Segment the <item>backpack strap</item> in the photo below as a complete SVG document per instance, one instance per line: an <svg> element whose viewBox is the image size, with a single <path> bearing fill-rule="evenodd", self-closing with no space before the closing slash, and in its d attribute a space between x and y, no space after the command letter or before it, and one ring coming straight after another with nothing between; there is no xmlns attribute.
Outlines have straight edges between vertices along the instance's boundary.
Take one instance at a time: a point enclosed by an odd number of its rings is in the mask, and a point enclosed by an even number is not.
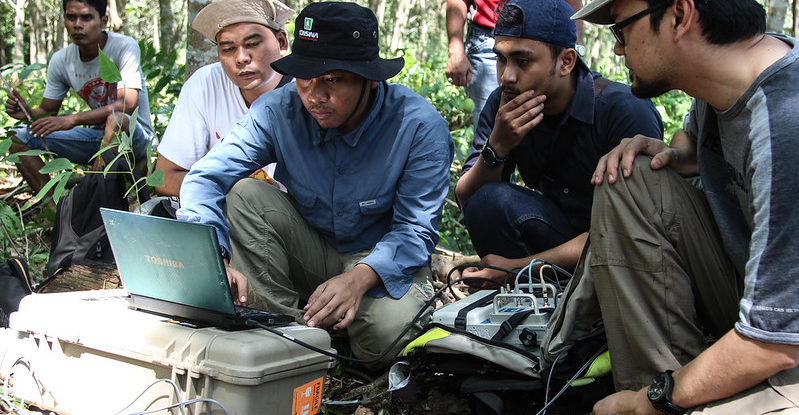
<svg viewBox="0 0 799 415"><path fill-rule="evenodd" d="M23 282L27 288L28 292L34 292L33 286L29 272L27 262L23 259L15 257L10 257L7 261L12 273L19 277Z"/></svg>

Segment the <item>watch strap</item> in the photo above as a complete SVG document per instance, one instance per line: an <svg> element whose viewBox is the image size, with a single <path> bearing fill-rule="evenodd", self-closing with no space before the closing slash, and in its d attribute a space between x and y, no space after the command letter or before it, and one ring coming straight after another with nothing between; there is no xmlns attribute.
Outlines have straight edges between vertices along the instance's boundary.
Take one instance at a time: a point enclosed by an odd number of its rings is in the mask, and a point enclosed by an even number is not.
<svg viewBox="0 0 799 415"><path fill-rule="evenodd" d="M672 375L673 371L671 370L667 370L655 376L654 382L659 377L664 377L665 381L663 387L663 393L656 399L654 399L650 396L648 396L653 407L667 415L681 415L687 413L688 409L678 406L672 402L672 395L674 387L674 380Z"/></svg>
<svg viewBox="0 0 799 415"><path fill-rule="evenodd" d="M220 245L219 246L220 250L220 254L223 258L228 260L229 262L231 258L230 252L224 247L225 246Z"/></svg>
<svg viewBox="0 0 799 415"><path fill-rule="evenodd" d="M486 143L481 151L481 157L483 162L487 167L492 168L497 167L501 165L506 161L507 157L499 158L496 151L487 141Z"/></svg>

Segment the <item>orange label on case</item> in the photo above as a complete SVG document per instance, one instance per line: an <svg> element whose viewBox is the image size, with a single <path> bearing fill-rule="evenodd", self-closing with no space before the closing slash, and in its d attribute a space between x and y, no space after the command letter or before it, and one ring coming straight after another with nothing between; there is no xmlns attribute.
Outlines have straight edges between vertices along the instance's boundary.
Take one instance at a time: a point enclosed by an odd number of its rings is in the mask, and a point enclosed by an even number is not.
<svg viewBox="0 0 799 415"><path fill-rule="evenodd" d="M321 377L294 389L293 396L293 402L292 415L308 415L315 414L319 411L320 407L324 377Z"/></svg>

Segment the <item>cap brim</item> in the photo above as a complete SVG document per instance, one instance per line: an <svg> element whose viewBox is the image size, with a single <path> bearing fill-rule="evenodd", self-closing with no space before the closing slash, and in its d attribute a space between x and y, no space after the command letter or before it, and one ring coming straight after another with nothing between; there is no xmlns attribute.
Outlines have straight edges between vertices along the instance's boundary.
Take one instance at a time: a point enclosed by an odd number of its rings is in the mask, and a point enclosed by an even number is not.
<svg viewBox="0 0 799 415"><path fill-rule="evenodd" d="M615 22L611 19L610 8L613 0L596 0L586 5L573 15L571 17L572 20L577 20L581 19L594 24L603 25L609 25Z"/></svg>
<svg viewBox="0 0 799 415"><path fill-rule="evenodd" d="M271 63L271 67L282 74L301 79L308 79L318 77L333 71L340 70L351 72L373 81L382 81L393 77L401 71L404 65L404 61L402 57L391 59L378 58L371 61L356 61L309 57L293 53Z"/></svg>

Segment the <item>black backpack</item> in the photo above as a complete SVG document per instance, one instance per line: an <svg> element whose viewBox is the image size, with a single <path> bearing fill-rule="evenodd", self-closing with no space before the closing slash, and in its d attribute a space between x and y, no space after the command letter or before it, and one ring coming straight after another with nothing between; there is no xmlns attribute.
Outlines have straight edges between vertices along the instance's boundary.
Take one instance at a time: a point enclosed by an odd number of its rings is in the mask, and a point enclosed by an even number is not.
<svg viewBox="0 0 799 415"><path fill-rule="evenodd" d="M125 195L130 177L128 164L124 157L120 157L113 164L105 176L101 173L87 173L84 179L66 196L61 198L57 204L56 221L51 238L50 257L45 269L45 276L49 278L68 268L73 264L84 264L90 261L113 262L113 256L99 210L102 207L119 210L129 211L129 206ZM150 199L145 187L144 188L139 190L139 198L142 202ZM109 150L102 155L105 162L110 164L114 156ZM134 179L138 180L140 176L134 168ZM111 172L124 172L122 174Z"/></svg>
<svg viewBox="0 0 799 415"><path fill-rule="evenodd" d="M8 316L13 312L17 311L21 299L33 291L27 265L24 260L17 258L10 258L0 266L0 327L8 327Z"/></svg>

